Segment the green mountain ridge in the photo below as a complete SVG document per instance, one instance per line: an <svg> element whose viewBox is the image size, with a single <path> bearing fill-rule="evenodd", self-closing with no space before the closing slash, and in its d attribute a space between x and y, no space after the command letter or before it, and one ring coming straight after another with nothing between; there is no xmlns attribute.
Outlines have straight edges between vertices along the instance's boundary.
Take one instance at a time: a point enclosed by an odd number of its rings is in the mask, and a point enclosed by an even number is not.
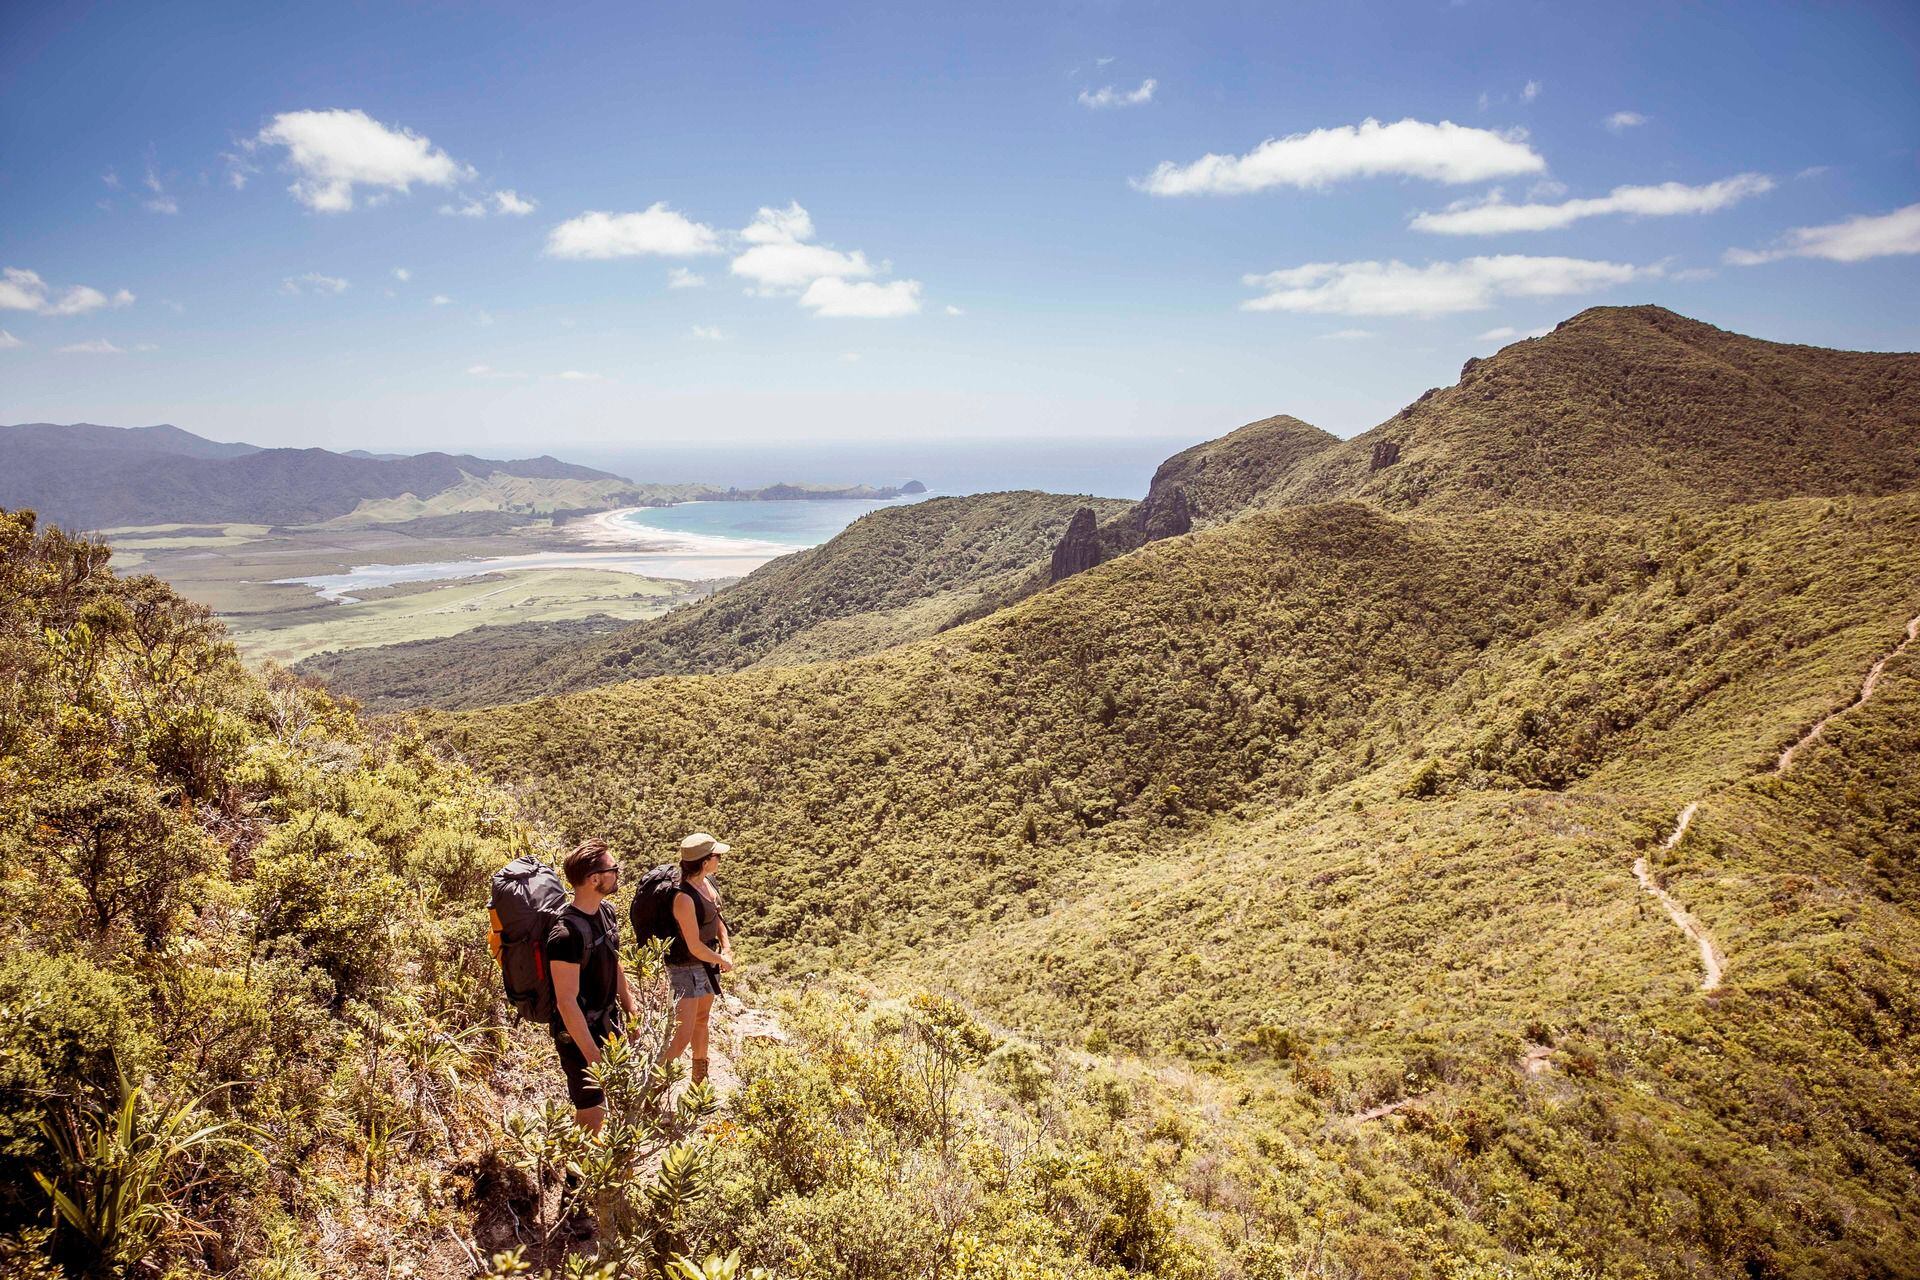
<svg viewBox="0 0 1920 1280"><path fill-rule="evenodd" d="M1275 1241L1273 1257L1343 1276L1445 1276L1492 1249L1516 1275L1897 1275L1917 1249L1906 1154L1920 1149L1920 788L1920 654L1898 648L1920 606L1920 494L1914 490L1915 358L1777 348L1648 309L1607 309L1490 359L1368 436L1330 445L1286 424L1292 456L1223 491L1246 513L1141 545L966 625L855 660L644 680L482 711L424 716L430 734L521 794L556 827L645 851L678 829L717 829L735 844L730 899L763 966L790 976L855 969L894 990L933 983L1022 1033L1219 1073L1228 1087L1170 1160L1226 1236ZM1710 930L1727 963L1725 985L1705 995L1697 950L1633 873L1643 857L1655 883ZM1773 764L1885 660L1877 695L1834 719L1781 777ZM1252 1275L1251 1252L1226 1250L1215 1273Z"/></svg>

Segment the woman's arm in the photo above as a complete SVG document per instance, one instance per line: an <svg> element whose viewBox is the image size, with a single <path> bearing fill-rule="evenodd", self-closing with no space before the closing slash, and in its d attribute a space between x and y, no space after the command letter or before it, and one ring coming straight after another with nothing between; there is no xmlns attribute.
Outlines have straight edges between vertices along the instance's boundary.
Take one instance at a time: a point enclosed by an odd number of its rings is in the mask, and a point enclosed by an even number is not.
<svg viewBox="0 0 1920 1280"><path fill-rule="evenodd" d="M700 940L696 910L687 893L676 894L673 910L676 921L680 928L682 938L692 956L701 962L719 967L724 971L731 968L731 962L727 958L708 947Z"/></svg>

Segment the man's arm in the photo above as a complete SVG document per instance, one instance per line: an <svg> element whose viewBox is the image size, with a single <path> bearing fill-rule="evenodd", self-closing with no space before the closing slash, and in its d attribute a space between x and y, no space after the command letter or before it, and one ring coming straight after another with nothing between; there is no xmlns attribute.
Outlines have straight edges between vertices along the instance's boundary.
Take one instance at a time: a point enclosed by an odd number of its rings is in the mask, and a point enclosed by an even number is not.
<svg viewBox="0 0 1920 1280"><path fill-rule="evenodd" d="M698 923L695 907L688 895L684 893L676 895L673 909L674 915L690 954L699 961L719 967L723 972L731 968L731 961L705 945L699 938Z"/></svg>
<svg viewBox="0 0 1920 1280"><path fill-rule="evenodd" d="M619 1003L629 1018L638 1018L637 1002L630 987L627 972L623 963L616 963L617 979L617 994Z"/></svg>
<svg viewBox="0 0 1920 1280"><path fill-rule="evenodd" d="M599 1048L594 1042L578 1001L580 974L580 964L555 960L550 963L557 1008L570 1036L588 1064L598 1063L600 1057Z"/></svg>

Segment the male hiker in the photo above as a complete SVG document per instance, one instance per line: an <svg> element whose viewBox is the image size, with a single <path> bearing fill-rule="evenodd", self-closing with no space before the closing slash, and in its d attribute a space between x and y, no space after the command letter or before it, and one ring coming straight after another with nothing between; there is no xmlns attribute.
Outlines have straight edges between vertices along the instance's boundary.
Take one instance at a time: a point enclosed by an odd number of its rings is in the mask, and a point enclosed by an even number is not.
<svg viewBox="0 0 1920 1280"><path fill-rule="evenodd" d="M590 838L563 859L562 869L573 892L571 901L547 935L546 950L554 988L555 1012L552 1030L579 1126L597 1134L604 1120L604 1096L587 1069L600 1060L600 1046L625 1028L617 1010L632 1018L638 1010L619 956L620 941L616 915L607 899L618 887L619 866L602 840Z"/></svg>

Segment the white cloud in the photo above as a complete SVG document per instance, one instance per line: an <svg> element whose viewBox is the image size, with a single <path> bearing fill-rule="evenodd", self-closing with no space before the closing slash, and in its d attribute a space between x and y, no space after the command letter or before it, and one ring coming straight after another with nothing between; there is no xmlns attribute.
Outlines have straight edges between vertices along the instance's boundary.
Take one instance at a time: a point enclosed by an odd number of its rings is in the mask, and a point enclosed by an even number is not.
<svg viewBox="0 0 1920 1280"><path fill-rule="evenodd" d="M403 283L410 281L412 276L410 269L403 267L395 267L392 271L392 276L397 280Z"/></svg>
<svg viewBox="0 0 1920 1280"><path fill-rule="evenodd" d="M69 354L124 354L123 349L104 339L96 339L61 346L58 353Z"/></svg>
<svg viewBox="0 0 1920 1280"><path fill-rule="evenodd" d="M731 272L753 282L761 293L795 292L822 277L865 278L875 274L875 269L860 251L844 253L824 246L794 242L755 245L734 259L730 267Z"/></svg>
<svg viewBox="0 0 1920 1280"><path fill-rule="evenodd" d="M667 272L667 287L671 289L687 289L704 287L707 283L705 278L684 267L672 267Z"/></svg>
<svg viewBox="0 0 1920 1280"><path fill-rule="evenodd" d="M956 305L948 304L944 309L945 314L949 316L961 316L966 314L963 308Z"/></svg>
<svg viewBox="0 0 1920 1280"><path fill-rule="evenodd" d="M917 280L901 280L884 283L846 280L830 276L814 280L801 296L800 303L820 316L839 318L895 318L919 313L921 285Z"/></svg>
<svg viewBox="0 0 1920 1280"><path fill-rule="evenodd" d="M1318 335L1321 339L1343 341L1354 341L1371 339L1374 335L1373 331L1357 328L1346 328Z"/></svg>
<svg viewBox="0 0 1920 1280"><path fill-rule="evenodd" d="M0 328L0 350L7 350L19 348L26 344L6 330Z"/></svg>
<svg viewBox="0 0 1920 1280"><path fill-rule="evenodd" d="M1527 199L1534 200L1555 199L1566 194L1569 188L1564 183L1551 179L1542 179L1529 185L1527 192Z"/></svg>
<svg viewBox="0 0 1920 1280"><path fill-rule="evenodd" d="M1774 248L1758 251L1731 248L1724 256L1729 265L1751 266L1790 257L1804 257L1851 263L1886 256L1920 254L1920 202L1883 215L1858 215L1836 223L1790 230Z"/></svg>
<svg viewBox="0 0 1920 1280"><path fill-rule="evenodd" d="M285 146L290 167L300 176L288 189L301 203L318 212L343 212L353 208L357 185L406 193L414 183L444 187L475 177L473 170L433 147L429 139L405 128L385 126L359 110L332 109L281 113L254 138L252 145Z"/></svg>
<svg viewBox="0 0 1920 1280"><path fill-rule="evenodd" d="M501 189L492 193L495 211L501 215L514 216L524 216L533 212L538 207L538 202L531 198L522 197L510 189Z"/></svg>
<svg viewBox="0 0 1920 1280"><path fill-rule="evenodd" d="M1521 92L1521 98L1523 102L1531 102L1537 99L1542 90L1542 84L1536 80L1530 80L1525 83Z"/></svg>
<svg viewBox="0 0 1920 1280"><path fill-rule="evenodd" d="M560 380L590 382L609 381L606 376L598 373L575 370L565 370L554 376Z"/></svg>
<svg viewBox="0 0 1920 1280"><path fill-rule="evenodd" d="M1319 189L1340 180L1380 176L1412 177L1447 183L1462 183L1544 171L1547 162L1526 143L1524 131L1495 132L1442 121L1436 124L1407 119L1387 125L1370 118L1355 126L1344 126L1268 140L1241 157L1210 154L1185 166L1166 161L1134 186L1157 195L1232 194L1283 186Z"/></svg>
<svg viewBox="0 0 1920 1280"><path fill-rule="evenodd" d="M167 190L150 162L146 167L143 182L153 196L143 202L145 208L152 212L170 215L176 215L179 211L179 207L174 197Z"/></svg>
<svg viewBox="0 0 1920 1280"><path fill-rule="evenodd" d="M318 272L309 272L296 277L283 278L281 290L283 294L294 296L311 293L317 295L339 295L349 288L349 281L343 278L329 276Z"/></svg>
<svg viewBox="0 0 1920 1280"><path fill-rule="evenodd" d="M549 256L571 259L609 259L644 255L683 257L720 252L719 237L713 228L691 220L669 208L664 202L657 202L644 211L618 214L590 210L551 229L545 251Z"/></svg>
<svg viewBox="0 0 1920 1280"><path fill-rule="evenodd" d="M1660 274L1660 268L1570 258L1503 255L1413 266L1398 261L1380 262L1318 263L1243 277L1243 283L1266 292L1241 304L1244 310L1356 315L1432 315L1485 309L1505 297L1546 297L1586 292Z"/></svg>
<svg viewBox="0 0 1920 1280"><path fill-rule="evenodd" d="M1497 190L1483 200L1458 203L1441 212L1422 212L1410 221L1414 230L1456 235L1484 235L1558 229L1584 218L1616 214L1646 217L1716 212L1746 198L1773 190L1774 182L1763 174L1747 173L1699 186L1670 182L1652 186L1619 186L1603 197L1570 200L1556 204L1509 204Z"/></svg>
<svg viewBox="0 0 1920 1280"><path fill-rule="evenodd" d="M227 168L226 180L233 190L244 190L251 176L259 172L258 168L249 162L243 155L222 151L220 158ZM255 145L250 141L240 144L243 148Z"/></svg>
<svg viewBox="0 0 1920 1280"><path fill-rule="evenodd" d="M815 233L810 213L795 201L784 209L762 207L758 210L754 221L740 232L741 239L753 244L798 242L811 239Z"/></svg>
<svg viewBox="0 0 1920 1280"><path fill-rule="evenodd" d="M1525 331L1509 326L1500 326L1477 335L1474 341L1481 342L1505 342L1520 338L1536 338L1544 336L1552 331L1551 326Z"/></svg>
<svg viewBox="0 0 1920 1280"><path fill-rule="evenodd" d="M50 287L36 272L8 266L0 275L0 309L22 310L44 315L67 316L83 314L103 308L121 308L133 304L136 296L123 288L110 297L99 290L85 285L70 285L57 299L50 297Z"/></svg>
<svg viewBox="0 0 1920 1280"><path fill-rule="evenodd" d="M1081 105L1094 109L1102 109L1145 104L1151 101L1157 86L1157 80L1148 77L1134 90L1117 90L1111 86L1106 86L1094 92L1080 91L1078 101Z"/></svg>
<svg viewBox="0 0 1920 1280"><path fill-rule="evenodd" d="M459 204L449 203L439 206L437 212L446 216L457 216L475 219L487 217L490 212L506 216L524 216L533 212L538 206L538 202L530 197L522 197L511 189L501 189L483 197L462 196Z"/></svg>
<svg viewBox="0 0 1920 1280"><path fill-rule="evenodd" d="M814 224L808 211L794 201L784 209L760 207L753 222L739 233L741 238L752 246L733 259L729 271L752 282L757 293L770 294L800 291L821 278L867 278L876 270L860 251L848 253L808 242L814 234Z"/></svg>
<svg viewBox="0 0 1920 1280"><path fill-rule="evenodd" d="M696 325L691 326L690 334L693 338L710 341L724 341L726 336L719 328L710 326Z"/></svg>
<svg viewBox="0 0 1920 1280"><path fill-rule="evenodd" d="M121 181L116 171L110 169L102 175L102 181L111 190L121 190Z"/></svg>
<svg viewBox="0 0 1920 1280"><path fill-rule="evenodd" d="M1115 61L1115 56L1100 56L1095 58L1096 66L1104 67Z"/></svg>
<svg viewBox="0 0 1920 1280"><path fill-rule="evenodd" d="M841 318L891 318L918 313L921 306L919 281L906 280L877 283L869 278L889 269L884 262L877 269L860 250L844 251L809 242L816 231L810 213L795 201L783 209L760 207L753 222L738 234L750 246L731 260L729 271L751 283L751 292L764 296L799 293L799 304L822 316Z"/></svg>
<svg viewBox="0 0 1920 1280"><path fill-rule="evenodd" d="M1819 177L1829 172L1829 166L1823 165L1816 165L1801 169L1794 175L1796 180L1807 180Z"/></svg>
<svg viewBox="0 0 1920 1280"><path fill-rule="evenodd" d="M453 301L450 297L444 294L435 294L430 300L430 305L437 307L449 306Z"/></svg>
<svg viewBox="0 0 1920 1280"><path fill-rule="evenodd" d="M1635 111L1622 110L1611 114L1604 121L1604 127L1617 134L1622 133L1629 129L1641 126L1648 122L1648 117Z"/></svg>

